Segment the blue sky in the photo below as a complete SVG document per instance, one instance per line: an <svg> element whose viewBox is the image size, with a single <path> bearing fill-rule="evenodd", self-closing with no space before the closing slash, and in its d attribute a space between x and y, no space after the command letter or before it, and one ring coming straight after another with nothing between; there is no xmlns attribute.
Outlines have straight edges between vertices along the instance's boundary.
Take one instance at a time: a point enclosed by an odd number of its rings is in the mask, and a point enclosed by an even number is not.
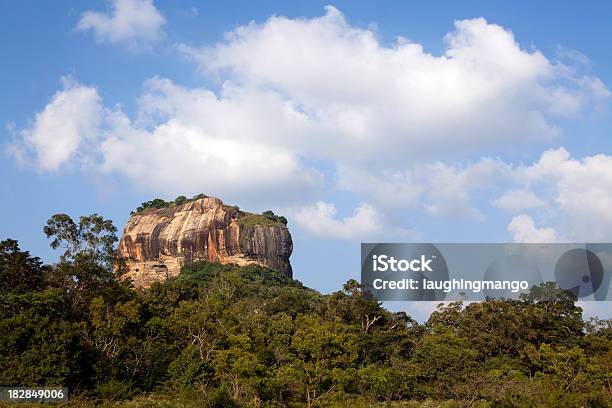
<svg viewBox="0 0 612 408"><path fill-rule="evenodd" d="M359 242L366 241L493 242L610 241L612 231L612 157L610 103L612 53L610 48L612 5L608 2L575 3L447 2L416 4L404 2L316 2L183 2L128 0L114 2L0 2L0 48L3 53L0 100L2 196L0 236L18 239L24 248L52 263L57 258L41 231L48 216L61 211L76 217L98 211L121 228L138 203L158 196L167 199L204 192L251 211L271 209L286 215L296 244L292 262L297 280L326 293L359 274ZM600 305L598 314L607 314L607 305Z"/></svg>

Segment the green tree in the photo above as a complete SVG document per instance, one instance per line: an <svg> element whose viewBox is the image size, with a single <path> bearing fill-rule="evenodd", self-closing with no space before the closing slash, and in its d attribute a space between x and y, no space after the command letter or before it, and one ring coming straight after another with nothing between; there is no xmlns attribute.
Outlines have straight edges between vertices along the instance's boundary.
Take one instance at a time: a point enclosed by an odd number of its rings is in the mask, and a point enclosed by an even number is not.
<svg viewBox="0 0 612 408"><path fill-rule="evenodd" d="M447 328L439 327L431 334L424 336L414 348L412 360L418 370L419 375L427 384L428 392L439 397L448 398L452 396L450 392L453 384L459 383L465 380L471 372L478 369L477 352L470 344L468 339L459 336Z"/></svg>
<svg viewBox="0 0 612 408"><path fill-rule="evenodd" d="M338 377L338 370L345 370L353 364L357 357L357 335L353 328L340 322L328 322L315 315L298 315L295 321L295 331L292 338L292 348L296 356L286 369L281 369L280 373L286 374L288 379L292 379L292 385L296 390L300 390L309 407L328 393L336 390L339 384Z"/></svg>
<svg viewBox="0 0 612 408"><path fill-rule="evenodd" d="M45 275L48 271L48 267L44 266L39 258L33 257L26 251L21 251L17 240L8 239L0 242L0 304L3 308L10 309L7 296L9 292L18 293L25 293L41 289L44 283Z"/></svg>
<svg viewBox="0 0 612 408"><path fill-rule="evenodd" d="M79 258L87 258L92 261L101 264L111 271L114 266L115 258L114 246L118 239L116 234L117 230L110 219L105 219L97 214L92 214L88 216L81 216L77 225L67 214L56 214L51 217L44 228L44 232L47 237L53 239L49 245L54 249L63 248L64 252L61 257L62 261L68 262L75 261Z"/></svg>
<svg viewBox="0 0 612 408"><path fill-rule="evenodd" d="M257 355L253 352L251 339L245 334L227 336L228 346L226 348L216 351L213 358L213 365L218 377L222 383L228 385L233 399L245 401L256 399L256 388L261 378L265 377L266 367L259 359Z"/></svg>

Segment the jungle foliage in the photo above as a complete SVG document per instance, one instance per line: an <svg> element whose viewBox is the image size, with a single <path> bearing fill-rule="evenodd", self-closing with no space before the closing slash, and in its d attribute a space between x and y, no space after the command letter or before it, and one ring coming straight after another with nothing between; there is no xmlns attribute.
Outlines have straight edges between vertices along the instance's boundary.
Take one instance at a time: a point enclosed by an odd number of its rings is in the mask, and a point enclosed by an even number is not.
<svg viewBox="0 0 612 408"><path fill-rule="evenodd" d="M363 406L600 407L609 406L612 356L612 326L610 321L584 321L574 298L549 283L533 290L530 295L515 301L492 300L467 304L454 302L439 306L424 325L405 314L387 311L352 279L340 290L325 296L266 268L198 263L185 267L178 277L136 292L128 282L118 280L108 262L116 229L97 214L81 219L81 226L64 216L52 218L45 231L54 246L67 250L57 265L45 265L10 239L0 242L0 386L52 385L69 387L75 406L124 406L265 407Z"/></svg>

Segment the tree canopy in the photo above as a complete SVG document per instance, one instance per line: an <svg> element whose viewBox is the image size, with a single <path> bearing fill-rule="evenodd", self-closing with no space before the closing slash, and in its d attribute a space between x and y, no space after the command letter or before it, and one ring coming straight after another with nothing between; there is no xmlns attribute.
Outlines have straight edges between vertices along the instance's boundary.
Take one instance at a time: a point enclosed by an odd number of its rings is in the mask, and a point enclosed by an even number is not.
<svg viewBox="0 0 612 408"><path fill-rule="evenodd" d="M53 216L44 229L53 247L64 249L59 264L45 265L11 240L0 241L0 347L0 386L53 385L70 386L74 406L97 406L122 401L130 406L260 407L385 406L483 406L602 407L610 404L612 322L595 319L586 323L574 298L546 283L518 301L495 300L466 304L460 302L442 303L423 325L404 313L389 312L352 279L336 292L324 295L271 270L256 266L242 267L201 262L184 267L180 276L138 292L115 274L108 262L113 258L116 229L99 215L81 217L78 224L64 214Z"/></svg>

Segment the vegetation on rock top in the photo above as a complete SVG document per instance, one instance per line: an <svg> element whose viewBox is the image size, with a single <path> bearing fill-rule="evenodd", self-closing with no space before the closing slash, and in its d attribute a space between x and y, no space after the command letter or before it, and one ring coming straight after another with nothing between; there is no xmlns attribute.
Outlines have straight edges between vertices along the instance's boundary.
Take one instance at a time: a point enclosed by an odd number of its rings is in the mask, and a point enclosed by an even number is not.
<svg viewBox="0 0 612 408"><path fill-rule="evenodd" d="M239 224L250 226L260 225L267 226L287 226L287 219L283 216L279 216L275 215L272 211L266 211L261 214L258 214L242 212L238 220Z"/></svg>
<svg viewBox="0 0 612 408"><path fill-rule="evenodd" d="M232 206L224 205L228 211L235 210L238 216L238 220L240 224L251 226L259 225L270 226L280 226L287 225L287 221L286 217L277 215L272 211L269 210L259 214L241 211L238 206ZM135 211L131 211L130 215L142 214L149 210L154 209L169 208L180 205L203 198L208 198L208 196L202 193L190 198L183 196L178 196L174 201L168 201L158 198L148 201L142 203Z"/></svg>
<svg viewBox="0 0 612 408"><path fill-rule="evenodd" d="M148 201L142 203L136 210L131 212L130 215L139 214L145 212L146 210L153 209L169 208L174 206L181 205L188 202L204 198L208 198L208 196L202 193L189 199L183 195L179 196L172 201L166 201L162 199L158 198Z"/></svg>

